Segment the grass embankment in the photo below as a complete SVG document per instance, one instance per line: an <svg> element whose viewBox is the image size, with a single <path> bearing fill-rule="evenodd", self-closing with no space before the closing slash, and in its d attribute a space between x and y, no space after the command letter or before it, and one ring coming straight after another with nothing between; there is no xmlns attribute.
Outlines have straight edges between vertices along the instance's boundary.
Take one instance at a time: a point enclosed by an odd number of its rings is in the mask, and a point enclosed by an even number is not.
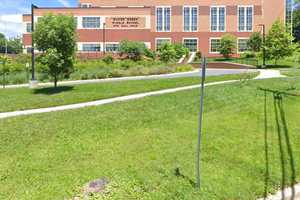
<svg viewBox="0 0 300 200"><path fill-rule="evenodd" d="M132 94L151 91L184 86L196 84L200 83L199 77L190 77L188 78L176 78L168 79L146 80L127 81L106 83L99 83L68 86L63 86L56 89L54 88L41 88L32 90L27 88L5 89L0 89L0 112L3 112L19 110L48 107L54 106L71 104L84 102ZM237 79L252 78L258 74L256 73L249 73L251 74L228 75L223 76L207 77L207 82L230 80Z"/></svg>
<svg viewBox="0 0 300 200"><path fill-rule="evenodd" d="M19 117L0 120L0 199L48 200L70 198L79 193L80 188L87 182L104 176L111 181L103 199L196 199L202 200L221 199L254 199L263 196L265 188L273 192L279 188L282 181L281 166L285 165L284 184L291 182L291 173L290 162L294 163L296 179L300 182L300 138L299 134L300 104L300 97L284 96L279 107L277 99L274 104L273 95L268 93L265 100L264 92L257 89L261 87L283 90L295 88L287 92L296 94L300 92L300 80L295 78L252 81L227 85L214 86L206 88L201 172L202 176L202 186L199 192L193 187L194 175L195 148L197 140L199 93L198 89L171 94L149 97L138 100L82 109ZM266 167L268 167L270 176L265 184ZM268 154L268 163L265 156L266 149ZM174 173L178 167L180 173ZM274 114L277 108L277 118ZM280 125L280 132L276 129ZM267 115L267 124L264 123Z"/></svg>
<svg viewBox="0 0 300 200"><path fill-rule="evenodd" d="M290 77L300 77L300 69L285 69L281 70L281 72L282 74L287 76Z"/></svg>

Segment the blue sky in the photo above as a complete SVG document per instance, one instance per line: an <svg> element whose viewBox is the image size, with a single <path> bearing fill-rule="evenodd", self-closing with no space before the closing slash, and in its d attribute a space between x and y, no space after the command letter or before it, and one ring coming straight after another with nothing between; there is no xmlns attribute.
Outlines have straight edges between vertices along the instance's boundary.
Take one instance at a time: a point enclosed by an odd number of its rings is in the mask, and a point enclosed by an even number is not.
<svg viewBox="0 0 300 200"><path fill-rule="evenodd" d="M31 3L38 5L36 6L45 7L72 7L77 6L78 2L77 0L0 0L0 32L4 33L8 37L14 37L21 34L22 32L22 14L26 13L30 13Z"/></svg>

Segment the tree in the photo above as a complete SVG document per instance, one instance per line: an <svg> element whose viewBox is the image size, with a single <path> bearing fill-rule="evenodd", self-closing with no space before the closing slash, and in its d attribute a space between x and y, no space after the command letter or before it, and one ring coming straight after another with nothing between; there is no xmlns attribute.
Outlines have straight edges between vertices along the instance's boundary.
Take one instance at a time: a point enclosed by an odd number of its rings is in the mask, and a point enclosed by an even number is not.
<svg viewBox="0 0 300 200"><path fill-rule="evenodd" d="M6 82L5 77L8 72L9 73L10 70L8 65L11 61L12 60L8 57L4 55L2 57L0 54L0 63L1 69L0 74L2 77L2 83L4 87Z"/></svg>
<svg viewBox="0 0 300 200"><path fill-rule="evenodd" d="M120 54L121 56L126 55L127 57L128 58L135 61L140 60L145 53L145 49L147 48L143 42L132 41L124 40L120 42Z"/></svg>
<svg viewBox="0 0 300 200"><path fill-rule="evenodd" d="M57 51L58 50L54 48L50 48L48 49L47 49L43 56L41 58L41 63L48 67L48 72L54 79L54 87L56 88L59 75L64 73L65 67L64 62L64 58L62 54Z"/></svg>
<svg viewBox="0 0 300 200"><path fill-rule="evenodd" d="M58 78L62 76L69 76L73 69L73 65L75 52L76 48L76 22L74 16L56 15L50 14L40 18L37 23L35 31L33 34L34 41L38 50L42 52L41 62L46 64L49 68L48 72L50 76L54 77L54 85L56 88L57 84ZM57 62L57 67L54 67L54 62Z"/></svg>
<svg viewBox="0 0 300 200"><path fill-rule="evenodd" d="M7 46L7 53L12 54L18 54L22 52L22 39L19 37L12 38L8 40L9 39L6 39L4 34L0 33L0 53L5 53L6 51L6 44Z"/></svg>
<svg viewBox="0 0 300 200"><path fill-rule="evenodd" d="M224 34L226 35L222 36L220 43L220 45L218 49L220 53L221 54L222 54L224 58L228 59L235 51L236 47L236 39L233 35L229 34Z"/></svg>
<svg viewBox="0 0 300 200"><path fill-rule="evenodd" d="M262 44L262 38L260 33L258 32L256 32L252 34L249 39L247 44L251 51L255 52L259 52L261 50Z"/></svg>
<svg viewBox="0 0 300 200"><path fill-rule="evenodd" d="M274 60L276 66L278 60L288 56L291 56L296 49L298 47L292 42L293 38L289 32L287 32L285 27L283 23L279 21L276 21L272 26L268 33L266 37L265 47L266 51L266 58L270 60Z"/></svg>
<svg viewBox="0 0 300 200"><path fill-rule="evenodd" d="M16 37L11 39L8 41L8 52L10 53L17 54L21 53L23 48L22 45L23 47L22 43L22 39L20 37Z"/></svg>

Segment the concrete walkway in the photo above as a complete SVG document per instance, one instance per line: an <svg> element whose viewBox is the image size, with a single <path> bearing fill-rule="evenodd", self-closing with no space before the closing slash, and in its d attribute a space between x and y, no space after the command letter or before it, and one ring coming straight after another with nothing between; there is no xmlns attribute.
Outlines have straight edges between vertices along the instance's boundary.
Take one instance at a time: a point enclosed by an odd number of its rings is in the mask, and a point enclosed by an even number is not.
<svg viewBox="0 0 300 200"><path fill-rule="evenodd" d="M276 193L276 194L268 196L267 198L261 198L257 200L300 200L300 183L294 186L295 193L293 198L292 191L292 189L291 188L287 188L283 191L281 190ZM283 199L283 195L284 193L284 197Z"/></svg>
<svg viewBox="0 0 300 200"><path fill-rule="evenodd" d="M0 119L18 116L35 114L40 113L45 113L59 111L75 109L78 109L86 107L96 106L118 102L126 101L143 98L149 96L154 96L164 94L173 93L181 91L194 89L200 87L200 85L191 85L193 86L188 86L170 89L161 90L157 91L143 93L125 96L106 99L99 100L95 101L68 105L60 106L45 108L35 109L20 111L16 111L10 112L0 113ZM230 81L225 81L209 83L205 84L205 86L209 86L216 85L238 82L240 80L232 80Z"/></svg>
<svg viewBox="0 0 300 200"><path fill-rule="evenodd" d="M154 75L139 76L125 77L114 78L96 79L84 80L64 81L58 82L59 87L60 86L65 85L77 85L82 84L99 83L116 82L120 81L141 80L166 79L169 78L194 77L197 77L201 76L199 69L194 71L175 73L166 74ZM207 69L207 76L216 76L233 74L237 74L253 72L257 72L257 70L253 69ZM20 88L26 87L30 86L27 84L18 84L16 85L7 85L6 88ZM40 87L44 87L53 86L53 83L49 82L45 83L39 83L38 86Z"/></svg>
<svg viewBox="0 0 300 200"><path fill-rule="evenodd" d="M281 74L279 70L268 70L263 69L259 70L260 74L254 79L263 79L274 78L278 78L285 77L287 76L281 75Z"/></svg>

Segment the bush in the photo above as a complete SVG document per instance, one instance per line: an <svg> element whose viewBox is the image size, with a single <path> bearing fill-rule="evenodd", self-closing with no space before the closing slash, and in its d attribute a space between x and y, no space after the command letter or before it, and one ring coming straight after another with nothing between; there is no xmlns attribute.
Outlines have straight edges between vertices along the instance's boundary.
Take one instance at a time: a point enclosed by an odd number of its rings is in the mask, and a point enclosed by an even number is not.
<svg viewBox="0 0 300 200"><path fill-rule="evenodd" d="M230 34L224 34L226 35L222 36L219 49L220 54L222 54L224 58L228 59L235 51L236 47L236 37Z"/></svg>
<svg viewBox="0 0 300 200"><path fill-rule="evenodd" d="M164 43L159 49L159 54L160 60L166 63L167 63L174 60L176 57L176 51L174 47L175 46L169 43Z"/></svg>
<svg viewBox="0 0 300 200"><path fill-rule="evenodd" d="M176 59L180 59L181 58L185 55L186 56L188 56L189 52L189 49L184 46L184 45L180 43L175 43L177 44L173 44L175 52L176 52Z"/></svg>
<svg viewBox="0 0 300 200"><path fill-rule="evenodd" d="M156 57L156 53L153 51L147 48L146 48L144 53L146 57L150 58L154 60Z"/></svg>
<svg viewBox="0 0 300 200"><path fill-rule="evenodd" d="M105 62L107 64L112 64L114 62L114 58L111 56L109 55L107 56L102 59L104 63Z"/></svg>
<svg viewBox="0 0 300 200"><path fill-rule="evenodd" d="M241 54L241 58L255 58L256 57L256 53L252 51L247 51Z"/></svg>
<svg viewBox="0 0 300 200"><path fill-rule="evenodd" d="M196 54L196 60L201 60L202 56L202 52L201 51L197 51Z"/></svg>
<svg viewBox="0 0 300 200"><path fill-rule="evenodd" d="M140 60L145 53L146 46L145 45L143 42L138 42L134 41L122 40L120 44L120 54L121 56L126 55L127 58L135 61Z"/></svg>

